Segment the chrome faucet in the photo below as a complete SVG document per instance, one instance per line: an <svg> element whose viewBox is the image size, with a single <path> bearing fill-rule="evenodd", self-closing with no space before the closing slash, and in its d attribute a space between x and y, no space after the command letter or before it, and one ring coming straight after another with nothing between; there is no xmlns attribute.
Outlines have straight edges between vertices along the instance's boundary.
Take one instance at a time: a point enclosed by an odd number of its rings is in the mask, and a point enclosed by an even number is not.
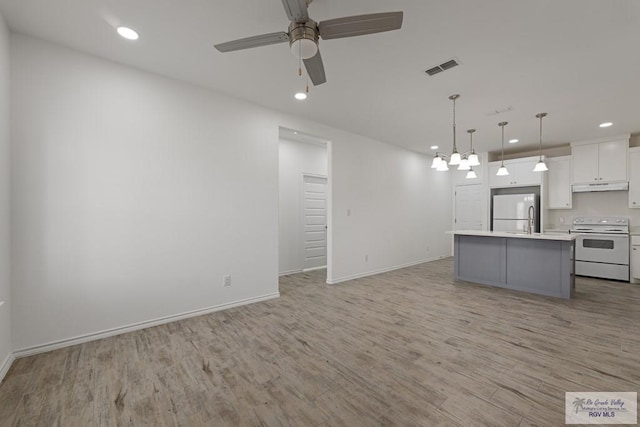
<svg viewBox="0 0 640 427"><path fill-rule="evenodd" d="M535 223L534 225L535 217L535 208L532 204L528 209L527 230L527 234L532 234L535 228Z"/></svg>

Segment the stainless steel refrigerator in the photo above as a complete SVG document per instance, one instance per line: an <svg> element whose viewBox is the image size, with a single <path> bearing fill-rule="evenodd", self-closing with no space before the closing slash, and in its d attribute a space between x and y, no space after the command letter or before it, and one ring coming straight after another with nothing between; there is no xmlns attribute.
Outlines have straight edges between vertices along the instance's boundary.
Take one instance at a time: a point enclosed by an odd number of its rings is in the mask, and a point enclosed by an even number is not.
<svg viewBox="0 0 640 427"><path fill-rule="evenodd" d="M493 231L522 232L527 231L527 226L529 210L530 206L536 207L536 195L532 193L528 194L519 194L497 195L493 195L493 215L492 217ZM534 211L536 217L538 213ZM534 224L539 222L535 220ZM532 230L536 232L539 230Z"/></svg>

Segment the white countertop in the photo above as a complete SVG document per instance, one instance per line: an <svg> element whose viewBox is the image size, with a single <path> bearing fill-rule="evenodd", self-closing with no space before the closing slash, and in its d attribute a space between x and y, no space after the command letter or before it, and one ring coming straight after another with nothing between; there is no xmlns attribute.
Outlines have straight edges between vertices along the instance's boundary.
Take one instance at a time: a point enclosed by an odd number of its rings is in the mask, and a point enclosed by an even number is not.
<svg viewBox="0 0 640 427"><path fill-rule="evenodd" d="M570 241L575 240L577 236L574 234L569 234L539 233L527 234L523 232L500 232L476 230L459 230L448 232L451 234L465 235L494 237L517 238L547 240Z"/></svg>

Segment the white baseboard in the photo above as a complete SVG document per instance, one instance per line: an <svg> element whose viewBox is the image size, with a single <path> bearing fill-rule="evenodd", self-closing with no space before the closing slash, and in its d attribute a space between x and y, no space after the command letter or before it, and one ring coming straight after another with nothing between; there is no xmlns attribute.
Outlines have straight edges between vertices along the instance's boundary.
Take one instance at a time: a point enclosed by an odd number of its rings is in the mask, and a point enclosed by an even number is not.
<svg viewBox="0 0 640 427"><path fill-rule="evenodd" d="M322 266L316 267L304 269L301 271L305 273L317 270L325 269L328 267L326 265Z"/></svg>
<svg viewBox="0 0 640 427"><path fill-rule="evenodd" d="M447 258L446 254L445 256L439 256L415 261L403 264L366 272L345 276L331 280L327 279L326 284L337 284L343 282L360 278L370 276L387 272L412 266L445 258Z"/></svg>
<svg viewBox="0 0 640 427"><path fill-rule="evenodd" d="M15 357L13 353L9 353L6 357L2 364L1 366L0 364L0 383L1 383L8 372L11 366L15 359Z"/></svg>
<svg viewBox="0 0 640 427"><path fill-rule="evenodd" d="M172 322L241 306L277 298L281 295L279 292L218 305L150 320L88 334L21 349L14 351L12 357L19 358L42 353L62 348L105 338Z"/></svg>
<svg viewBox="0 0 640 427"><path fill-rule="evenodd" d="M294 274L302 273L304 271L301 269L294 269L296 270L292 270L284 271L279 273L279 276L284 276Z"/></svg>

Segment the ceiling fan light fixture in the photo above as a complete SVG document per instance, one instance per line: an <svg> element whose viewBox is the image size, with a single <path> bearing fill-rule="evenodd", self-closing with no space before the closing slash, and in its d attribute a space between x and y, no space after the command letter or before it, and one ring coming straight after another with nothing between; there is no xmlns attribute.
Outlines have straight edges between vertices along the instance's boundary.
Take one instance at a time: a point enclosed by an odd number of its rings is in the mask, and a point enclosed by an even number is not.
<svg viewBox="0 0 640 427"><path fill-rule="evenodd" d="M316 42L312 40L306 38L302 38L292 42L290 46L292 54L299 59L309 59L313 57L317 54L318 50L318 46Z"/></svg>
<svg viewBox="0 0 640 427"><path fill-rule="evenodd" d="M291 52L297 59L309 59L314 57L318 52L318 41L317 24L311 20L301 23L294 22L290 24L289 31L290 46Z"/></svg>

